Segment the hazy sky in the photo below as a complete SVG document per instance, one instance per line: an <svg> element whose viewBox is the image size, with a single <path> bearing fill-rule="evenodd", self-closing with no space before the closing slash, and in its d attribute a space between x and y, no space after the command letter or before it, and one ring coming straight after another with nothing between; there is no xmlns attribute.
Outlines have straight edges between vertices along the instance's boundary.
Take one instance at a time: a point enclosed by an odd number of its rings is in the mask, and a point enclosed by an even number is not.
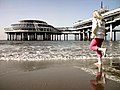
<svg viewBox="0 0 120 90"><path fill-rule="evenodd" d="M0 0L0 40L2 39L6 39L6 34L5 36L4 29L5 27L9 27L11 24L16 23L20 20L25 19L33 19L42 20L55 27L60 26L73 26L73 23L77 21L83 19L81 20L87 19L91 17L93 11L96 9L100 8L100 2L103 1L105 7L109 8L110 10L113 9L120 7L120 0Z"/></svg>

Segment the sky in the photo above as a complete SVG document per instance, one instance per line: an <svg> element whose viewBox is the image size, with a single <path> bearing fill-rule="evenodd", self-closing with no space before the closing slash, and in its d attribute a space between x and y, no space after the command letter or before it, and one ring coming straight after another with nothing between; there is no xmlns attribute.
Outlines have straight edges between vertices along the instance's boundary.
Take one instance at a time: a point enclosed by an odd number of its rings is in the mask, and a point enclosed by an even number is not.
<svg viewBox="0 0 120 90"><path fill-rule="evenodd" d="M6 39L6 35L4 29L6 27L10 27L10 25L16 23L21 20L28 19L41 20L46 22L49 24L54 26L55 27L64 27L68 26L72 27L75 22L79 20L84 20L89 18L92 16L92 12L95 10L100 8L100 5L101 1L103 1L105 7L106 7L111 10L116 8L120 7L120 0L4 0L0 0L0 40L4 40Z"/></svg>

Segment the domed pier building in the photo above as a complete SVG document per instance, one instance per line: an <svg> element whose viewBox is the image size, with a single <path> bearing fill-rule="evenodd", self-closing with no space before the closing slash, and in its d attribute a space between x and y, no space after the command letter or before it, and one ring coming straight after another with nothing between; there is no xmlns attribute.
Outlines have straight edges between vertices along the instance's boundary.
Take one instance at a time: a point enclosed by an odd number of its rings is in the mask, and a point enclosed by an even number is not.
<svg viewBox="0 0 120 90"><path fill-rule="evenodd" d="M23 20L19 21L19 22L15 24L11 24L11 27L9 28L5 28L5 32L7 35L7 40L56 40L59 35L61 36L61 31L56 28L55 28L51 25L50 25L43 21L37 20Z"/></svg>

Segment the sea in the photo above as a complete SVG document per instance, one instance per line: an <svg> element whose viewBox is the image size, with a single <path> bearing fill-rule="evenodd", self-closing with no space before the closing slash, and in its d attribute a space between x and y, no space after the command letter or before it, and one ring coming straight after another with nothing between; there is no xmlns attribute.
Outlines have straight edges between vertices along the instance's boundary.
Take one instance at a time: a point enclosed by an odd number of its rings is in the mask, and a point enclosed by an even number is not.
<svg viewBox="0 0 120 90"><path fill-rule="evenodd" d="M89 49L89 47L90 41L5 41L1 40L0 43L0 60L15 60L20 61L20 60L24 61L26 60L31 61L38 60L36 61L45 60L72 60L95 59L97 58L96 54L97 53ZM102 47L106 47L107 49L107 57L105 58L112 59L120 59L120 41L104 41Z"/></svg>

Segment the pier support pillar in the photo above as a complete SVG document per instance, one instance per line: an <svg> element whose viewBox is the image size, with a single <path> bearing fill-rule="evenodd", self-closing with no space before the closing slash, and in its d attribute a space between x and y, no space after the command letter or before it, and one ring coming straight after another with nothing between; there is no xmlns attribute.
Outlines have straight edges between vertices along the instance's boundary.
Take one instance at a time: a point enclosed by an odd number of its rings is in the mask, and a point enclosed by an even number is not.
<svg viewBox="0 0 120 90"><path fill-rule="evenodd" d="M7 33L7 40L9 40L9 33Z"/></svg>
<svg viewBox="0 0 120 90"><path fill-rule="evenodd" d="M24 40L28 40L28 33L24 33Z"/></svg>
<svg viewBox="0 0 120 90"><path fill-rule="evenodd" d="M76 39L76 33L75 35L75 41Z"/></svg>
<svg viewBox="0 0 120 90"><path fill-rule="evenodd" d="M46 33L44 33L43 38L43 40L46 40Z"/></svg>
<svg viewBox="0 0 120 90"><path fill-rule="evenodd" d="M80 39L80 32L79 34L79 41Z"/></svg>
<svg viewBox="0 0 120 90"><path fill-rule="evenodd" d="M85 42L85 30L83 30L83 39Z"/></svg>
<svg viewBox="0 0 120 90"><path fill-rule="evenodd" d="M14 42L14 32L12 35L12 39Z"/></svg>
<svg viewBox="0 0 120 90"><path fill-rule="evenodd" d="M51 40L51 34L48 34L48 40Z"/></svg>
<svg viewBox="0 0 120 90"><path fill-rule="evenodd" d="M19 33L21 34L20 40L21 38L21 42L23 40L22 36L23 38L23 33Z"/></svg>
<svg viewBox="0 0 120 90"><path fill-rule="evenodd" d="M110 41L114 40L113 39L112 31L113 27L112 29L112 24L110 24Z"/></svg>
<svg viewBox="0 0 120 90"><path fill-rule="evenodd" d="M80 32L80 41L83 41L83 34L84 33Z"/></svg>
<svg viewBox="0 0 120 90"><path fill-rule="evenodd" d="M35 33L34 40L37 40L37 33Z"/></svg>
<svg viewBox="0 0 120 90"><path fill-rule="evenodd" d="M11 39L11 33L10 35L10 41Z"/></svg>
<svg viewBox="0 0 120 90"><path fill-rule="evenodd" d="M91 39L91 33L89 28L88 30L88 38L89 42Z"/></svg>
<svg viewBox="0 0 120 90"><path fill-rule="evenodd" d="M79 34L77 34L77 40L79 40Z"/></svg>
<svg viewBox="0 0 120 90"><path fill-rule="evenodd" d="M57 33L57 42L59 39L59 35Z"/></svg>
<svg viewBox="0 0 120 90"><path fill-rule="evenodd" d="M64 42L65 40L65 33L64 35Z"/></svg>
<svg viewBox="0 0 120 90"><path fill-rule="evenodd" d="M114 31L114 41L116 41L116 31Z"/></svg>
<svg viewBox="0 0 120 90"><path fill-rule="evenodd" d="M55 42L56 40L56 33L55 35Z"/></svg>
<svg viewBox="0 0 120 90"><path fill-rule="evenodd" d="M32 40L31 39L31 35L29 33L28 37L28 41ZM23 40L24 40L24 39L23 38Z"/></svg>
<svg viewBox="0 0 120 90"><path fill-rule="evenodd" d="M68 33L67 35L67 42L68 40Z"/></svg>
<svg viewBox="0 0 120 90"><path fill-rule="evenodd" d="M15 33L15 40L17 40L17 33Z"/></svg>
<svg viewBox="0 0 120 90"><path fill-rule="evenodd" d="M52 35L52 42L53 40L53 33Z"/></svg>
<svg viewBox="0 0 120 90"><path fill-rule="evenodd" d="M61 35L59 35L59 39L61 42Z"/></svg>

